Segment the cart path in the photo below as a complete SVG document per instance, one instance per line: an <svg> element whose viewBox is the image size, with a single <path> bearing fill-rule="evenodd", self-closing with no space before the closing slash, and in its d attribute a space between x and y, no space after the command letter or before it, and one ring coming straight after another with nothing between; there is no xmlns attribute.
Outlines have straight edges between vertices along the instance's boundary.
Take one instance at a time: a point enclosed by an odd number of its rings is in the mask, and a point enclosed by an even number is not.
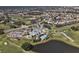
<svg viewBox="0 0 79 59"><path fill-rule="evenodd" d="M74 40L66 34L63 32L59 32L72 42L74 42Z"/></svg>

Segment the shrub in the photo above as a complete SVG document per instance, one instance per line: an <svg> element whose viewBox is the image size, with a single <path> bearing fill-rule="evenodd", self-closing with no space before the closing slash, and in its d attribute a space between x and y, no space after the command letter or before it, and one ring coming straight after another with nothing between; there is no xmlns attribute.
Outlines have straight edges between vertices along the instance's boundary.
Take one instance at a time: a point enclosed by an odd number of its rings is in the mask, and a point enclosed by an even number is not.
<svg viewBox="0 0 79 59"><path fill-rule="evenodd" d="M4 29L0 29L0 34L4 34Z"/></svg>
<svg viewBox="0 0 79 59"><path fill-rule="evenodd" d="M32 49L33 47L33 45L29 44L31 43L26 42L24 43L23 43L21 47L25 50L28 51Z"/></svg>
<svg viewBox="0 0 79 59"><path fill-rule="evenodd" d="M70 28L75 31L78 31L79 29L78 25L77 27L73 26Z"/></svg>

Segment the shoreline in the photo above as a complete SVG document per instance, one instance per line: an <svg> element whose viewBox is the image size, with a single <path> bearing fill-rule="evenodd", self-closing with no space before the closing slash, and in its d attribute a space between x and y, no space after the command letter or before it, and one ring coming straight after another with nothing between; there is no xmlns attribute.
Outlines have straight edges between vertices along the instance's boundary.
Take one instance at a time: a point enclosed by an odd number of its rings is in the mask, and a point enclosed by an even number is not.
<svg viewBox="0 0 79 59"><path fill-rule="evenodd" d="M76 43L68 42L63 40L55 39L52 40L51 38L50 40L42 41L44 42L39 42L35 44L32 45L37 45L45 43L48 43L50 41L58 41L63 42L68 45L72 46L76 48L79 48L79 45L75 44Z"/></svg>

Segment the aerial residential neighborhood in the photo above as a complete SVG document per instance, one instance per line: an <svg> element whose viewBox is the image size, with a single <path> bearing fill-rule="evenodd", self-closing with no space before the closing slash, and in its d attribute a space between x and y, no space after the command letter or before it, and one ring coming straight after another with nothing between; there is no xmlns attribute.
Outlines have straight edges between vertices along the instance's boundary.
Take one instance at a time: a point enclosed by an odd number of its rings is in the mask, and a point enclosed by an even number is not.
<svg viewBox="0 0 79 59"><path fill-rule="evenodd" d="M51 53L53 49L51 48L47 48L51 46L49 45L45 45L49 43L50 43L51 40L53 46L53 41L59 41L64 42L64 43L69 45L75 47L75 48L79 48L79 12L79 7L77 6L11 6L13 7L7 6L0 6L0 52L3 53L31 53L40 52L42 50L46 51L47 52L51 51ZM42 47L38 48L36 47L42 45L42 44L47 46L41 46ZM79 53L79 49L77 50ZM43 47L44 47L46 48L44 49ZM36 51L39 50L40 50L40 51ZM57 50L56 48L55 50Z"/></svg>

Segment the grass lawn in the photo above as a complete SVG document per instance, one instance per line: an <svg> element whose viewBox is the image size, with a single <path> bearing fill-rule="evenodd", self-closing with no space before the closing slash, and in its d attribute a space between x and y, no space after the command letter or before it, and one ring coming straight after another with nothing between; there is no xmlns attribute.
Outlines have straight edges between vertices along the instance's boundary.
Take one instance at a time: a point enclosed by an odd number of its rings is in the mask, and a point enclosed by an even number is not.
<svg viewBox="0 0 79 59"><path fill-rule="evenodd" d="M8 45L1 44L1 41L0 44L0 52L5 53L19 53L24 52L22 50L15 46L8 43Z"/></svg>
<svg viewBox="0 0 79 59"><path fill-rule="evenodd" d="M58 30L56 31L63 32L68 36L74 40L74 43L79 45L79 31L74 31L70 29L71 27L72 26L78 26L79 24L79 23L75 24L72 24L72 25L64 26L56 29ZM58 36L58 35L59 34L55 35ZM58 37L61 39L62 39L62 38ZM57 38L57 37L56 36L56 38ZM64 39L65 38L63 38L63 39Z"/></svg>
<svg viewBox="0 0 79 59"><path fill-rule="evenodd" d="M10 26L8 25L0 24L0 29L10 29Z"/></svg>
<svg viewBox="0 0 79 59"><path fill-rule="evenodd" d="M27 42L31 42L31 40L27 39L23 39L17 40L16 38L16 40L11 38L10 40L9 38L9 41L15 43L15 44L20 46L24 43Z"/></svg>
<svg viewBox="0 0 79 59"><path fill-rule="evenodd" d="M79 31L67 31L69 32L65 32L68 36L72 38L76 44L79 44Z"/></svg>
<svg viewBox="0 0 79 59"><path fill-rule="evenodd" d="M5 53L13 53L18 52L19 53L23 52L22 49L21 49L16 46L12 44L11 45L11 41L10 43L9 41L6 37L5 38L3 34L3 37L1 34L0 39L0 52ZM4 44L4 42L7 42L7 45Z"/></svg>
<svg viewBox="0 0 79 59"><path fill-rule="evenodd" d="M51 34L51 35L50 39L55 40L67 41L70 41L60 33L54 33L56 34Z"/></svg>
<svg viewBox="0 0 79 59"><path fill-rule="evenodd" d="M69 29L70 29L70 27L74 26L78 26L79 24L79 23L74 24L70 25L69 25L57 28L57 27L55 28L59 31L63 31Z"/></svg>

